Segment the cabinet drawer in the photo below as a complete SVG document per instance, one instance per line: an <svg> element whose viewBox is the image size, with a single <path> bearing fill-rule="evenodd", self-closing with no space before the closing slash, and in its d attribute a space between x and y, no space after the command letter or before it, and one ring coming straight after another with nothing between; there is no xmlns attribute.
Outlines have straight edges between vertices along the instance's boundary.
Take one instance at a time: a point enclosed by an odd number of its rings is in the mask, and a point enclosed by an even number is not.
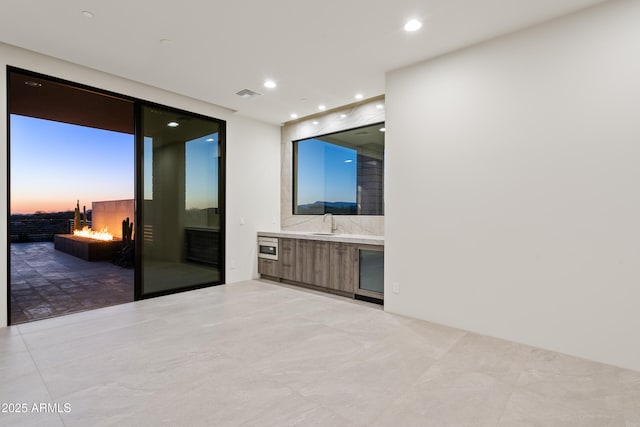
<svg viewBox="0 0 640 427"><path fill-rule="evenodd" d="M276 278L279 277L279 268L278 261L264 258L258 258L258 274Z"/></svg>

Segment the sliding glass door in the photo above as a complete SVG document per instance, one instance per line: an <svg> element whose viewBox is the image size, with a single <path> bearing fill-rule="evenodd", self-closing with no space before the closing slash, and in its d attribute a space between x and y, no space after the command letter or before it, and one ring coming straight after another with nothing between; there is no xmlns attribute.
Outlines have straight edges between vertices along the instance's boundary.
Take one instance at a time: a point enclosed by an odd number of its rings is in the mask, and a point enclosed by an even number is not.
<svg viewBox="0 0 640 427"><path fill-rule="evenodd" d="M24 70L8 67L7 90L8 134L7 159L9 232L6 239L8 271L6 279L8 323L14 324L224 283L224 174L225 122Z"/></svg>
<svg viewBox="0 0 640 427"><path fill-rule="evenodd" d="M142 132L138 136L142 154L138 160L138 224L142 225L136 230L142 235L137 238L141 264L138 293L138 297L144 297L204 286L223 282L224 254L224 222L223 165L222 161L224 122L162 107L142 105L139 111Z"/></svg>

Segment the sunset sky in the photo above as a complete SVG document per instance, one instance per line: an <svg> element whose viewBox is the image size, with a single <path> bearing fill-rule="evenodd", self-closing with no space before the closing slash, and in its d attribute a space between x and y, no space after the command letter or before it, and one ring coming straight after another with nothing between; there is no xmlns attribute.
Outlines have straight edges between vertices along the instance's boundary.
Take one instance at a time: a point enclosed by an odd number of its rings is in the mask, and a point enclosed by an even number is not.
<svg viewBox="0 0 640 427"><path fill-rule="evenodd" d="M297 199L298 205L310 204L317 201L334 202L356 202L357 186L357 154L356 150L329 143L318 139L309 139L298 142L297 192Z"/></svg>
<svg viewBox="0 0 640 427"><path fill-rule="evenodd" d="M134 136L127 134L15 115L10 116L11 193L11 213L32 213L37 211L52 212L73 210L78 199L82 210L83 204L90 210L92 201L132 199L134 195Z"/></svg>

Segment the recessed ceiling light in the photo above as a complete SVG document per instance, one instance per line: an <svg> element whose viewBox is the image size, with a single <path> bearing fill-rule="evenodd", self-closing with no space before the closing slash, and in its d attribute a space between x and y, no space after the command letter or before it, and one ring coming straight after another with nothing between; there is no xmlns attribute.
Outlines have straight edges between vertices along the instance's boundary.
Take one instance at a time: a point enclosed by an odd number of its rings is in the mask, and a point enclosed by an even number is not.
<svg viewBox="0 0 640 427"><path fill-rule="evenodd" d="M24 81L25 85L32 87L41 87L42 85L41 83L33 81Z"/></svg>
<svg viewBox="0 0 640 427"><path fill-rule="evenodd" d="M355 95L355 99L359 100L363 98L363 95L359 93Z"/></svg>
<svg viewBox="0 0 640 427"><path fill-rule="evenodd" d="M318 108L320 111L324 111L326 110L326 106L324 105L319 105Z"/></svg>
<svg viewBox="0 0 640 427"><path fill-rule="evenodd" d="M81 12L84 17L89 18L93 18L94 16L94 14L89 11L85 10Z"/></svg>
<svg viewBox="0 0 640 427"><path fill-rule="evenodd" d="M387 130L385 129L387 128L383 127L379 129L380 132L384 132Z"/></svg>
<svg viewBox="0 0 640 427"><path fill-rule="evenodd" d="M169 127L178 127L179 125L180 124L174 121L171 122L168 122L167 125Z"/></svg>
<svg viewBox="0 0 640 427"><path fill-rule="evenodd" d="M404 30L408 32L413 32L418 30L422 27L422 23L418 20L412 19L407 22L404 26Z"/></svg>
<svg viewBox="0 0 640 427"><path fill-rule="evenodd" d="M269 88L276 88L277 86L276 82L275 82L272 80L266 80L264 83L264 87Z"/></svg>
<svg viewBox="0 0 640 427"><path fill-rule="evenodd" d="M299 116L295 113L293 113L289 116L293 119L299 118L297 117Z"/></svg>
<svg viewBox="0 0 640 427"><path fill-rule="evenodd" d="M376 107L378 109L383 109L384 107L384 105L382 104L377 104Z"/></svg>
<svg viewBox="0 0 640 427"><path fill-rule="evenodd" d="M317 121L313 121L312 124L315 125L319 125L319 122Z"/></svg>
<svg viewBox="0 0 640 427"><path fill-rule="evenodd" d="M215 140L212 138L208 138L207 137L206 142L212 142Z"/></svg>
<svg viewBox="0 0 640 427"><path fill-rule="evenodd" d="M342 118L346 118L347 116L347 114L341 114L340 117Z"/></svg>
<svg viewBox="0 0 640 427"><path fill-rule="evenodd" d="M348 159L343 162L347 163L351 163L354 161L350 159Z"/></svg>

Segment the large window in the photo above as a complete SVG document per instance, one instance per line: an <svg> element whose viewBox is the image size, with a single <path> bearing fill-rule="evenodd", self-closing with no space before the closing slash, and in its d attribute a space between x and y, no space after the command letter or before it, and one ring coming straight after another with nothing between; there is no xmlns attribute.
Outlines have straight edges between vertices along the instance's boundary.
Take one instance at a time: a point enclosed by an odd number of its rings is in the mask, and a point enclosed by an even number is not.
<svg viewBox="0 0 640 427"><path fill-rule="evenodd" d="M325 213L351 215L384 215L384 122L368 126L302 140L294 141L294 189L293 212L300 215L320 215Z"/></svg>

